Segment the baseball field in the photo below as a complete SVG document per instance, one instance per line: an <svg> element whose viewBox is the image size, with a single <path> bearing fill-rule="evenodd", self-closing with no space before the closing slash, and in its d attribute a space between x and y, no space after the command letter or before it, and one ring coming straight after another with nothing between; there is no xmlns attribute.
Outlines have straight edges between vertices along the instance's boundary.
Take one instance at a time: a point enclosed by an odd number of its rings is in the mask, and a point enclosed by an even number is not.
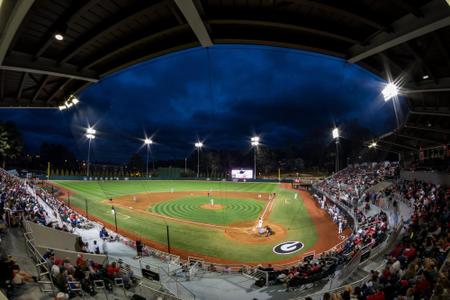
<svg viewBox="0 0 450 300"><path fill-rule="evenodd" d="M119 233L132 239L141 239L144 243L167 252L170 243L170 252L185 257L189 256L204 257L207 261L226 263L288 263L301 258L305 253L326 251L341 241L336 227L325 213L317 207L309 193L292 190L288 184L268 183L247 183L218 181L156 180L131 180L129 181L51 181L57 190L60 200L68 202L69 196L71 206L84 215L87 206L89 218L99 221L111 229L115 230L112 206L115 209ZM291 253L275 253L274 246L287 241L298 241L304 245L301 249ZM259 218L263 218L263 226L269 226L274 233L269 236L259 233L257 227Z"/></svg>

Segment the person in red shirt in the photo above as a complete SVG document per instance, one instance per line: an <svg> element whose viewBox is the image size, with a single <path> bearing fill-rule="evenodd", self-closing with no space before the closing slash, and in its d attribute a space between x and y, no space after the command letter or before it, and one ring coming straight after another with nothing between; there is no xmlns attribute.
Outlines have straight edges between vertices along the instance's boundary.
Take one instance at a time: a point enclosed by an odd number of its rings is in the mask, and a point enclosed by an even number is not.
<svg viewBox="0 0 450 300"><path fill-rule="evenodd" d="M115 278L118 277L120 270L120 269L116 264L114 261L112 264L108 265L107 270L106 268L107 274L107 276L111 278Z"/></svg>

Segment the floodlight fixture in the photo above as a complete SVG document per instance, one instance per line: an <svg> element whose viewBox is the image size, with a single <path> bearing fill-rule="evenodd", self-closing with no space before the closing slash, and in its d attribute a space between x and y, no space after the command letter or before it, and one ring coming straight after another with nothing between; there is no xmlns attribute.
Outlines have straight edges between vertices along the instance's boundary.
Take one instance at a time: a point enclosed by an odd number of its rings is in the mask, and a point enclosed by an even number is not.
<svg viewBox="0 0 450 300"><path fill-rule="evenodd" d="M255 147L259 145L260 141L260 137L258 136L253 136L255 137L251 137L250 141L252 146Z"/></svg>
<svg viewBox="0 0 450 300"><path fill-rule="evenodd" d="M64 39L64 38L63 34L59 33L56 33L54 36L55 39L59 41L65 40Z"/></svg>
<svg viewBox="0 0 450 300"><path fill-rule="evenodd" d="M250 138L251 147L252 146L254 151L253 152L253 158L254 162L253 171L253 179L256 179L256 174L257 168L256 170L257 158L257 149L260 143L260 137L258 136L254 136Z"/></svg>
<svg viewBox="0 0 450 300"><path fill-rule="evenodd" d="M89 134L95 135L96 134L96 130L90 127L86 129L86 133Z"/></svg>
<svg viewBox="0 0 450 300"><path fill-rule="evenodd" d="M429 75L426 74L422 76L422 79L427 80L425 79L429 79Z"/></svg>
<svg viewBox="0 0 450 300"><path fill-rule="evenodd" d="M89 140L88 146L88 150L87 167L87 177L89 177L90 163L90 156L91 142L94 138L95 139L96 130L90 127L89 126L86 130L86 134L85 135L88 140Z"/></svg>
<svg viewBox="0 0 450 300"><path fill-rule="evenodd" d="M76 96L72 95L70 95L67 99L63 104L64 105L60 105L59 108L60 111L64 110L76 105L80 102L78 98Z"/></svg>
<svg viewBox="0 0 450 300"><path fill-rule="evenodd" d="M149 163L149 159L150 145L153 144L153 140L149 138L146 137L144 140L144 144L145 144L147 148L146 159L146 176L148 179L149 175L149 166L148 168Z"/></svg>
<svg viewBox="0 0 450 300"><path fill-rule="evenodd" d="M336 157L335 168L335 172L338 172L339 170L339 141L340 135L339 130L336 126L332 131L332 136L335 141L336 147Z"/></svg>
<svg viewBox="0 0 450 300"><path fill-rule="evenodd" d="M398 95L399 89L397 85L391 82L392 83L388 83L382 91L383 96L385 101L387 101L394 97L395 97Z"/></svg>
<svg viewBox="0 0 450 300"><path fill-rule="evenodd" d="M339 130L337 127L332 130L332 135L333 139L338 139L340 136Z"/></svg>
<svg viewBox="0 0 450 300"><path fill-rule="evenodd" d="M200 172L199 174L200 164L200 150L204 145L201 141L197 141L194 145L197 149L197 178L199 178Z"/></svg>
<svg viewBox="0 0 450 300"><path fill-rule="evenodd" d="M371 145L370 143L368 147L371 148L376 148L377 146L377 142L372 142Z"/></svg>

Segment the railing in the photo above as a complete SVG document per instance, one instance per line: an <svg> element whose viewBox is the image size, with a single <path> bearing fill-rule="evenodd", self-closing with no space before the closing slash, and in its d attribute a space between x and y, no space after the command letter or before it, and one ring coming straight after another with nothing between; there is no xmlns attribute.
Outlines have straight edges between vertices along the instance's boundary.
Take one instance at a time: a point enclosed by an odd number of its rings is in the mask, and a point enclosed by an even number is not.
<svg viewBox="0 0 450 300"><path fill-rule="evenodd" d="M186 276L188 276L188 270L185 270L180 267L178 268L171 269L169 264L167 270L161 265L159 268L160 281L163 287L180 299L187 300L195 300L195 295L180 282L180 277L186 279Z"/></svg>
<svg viewBox="0 0 450 300"><path fill-rule="evenodd" d="M367 275L361 279L356 281L349 284L346 284L342 286L332 289L311 294L310 294L306 297L309 297L313 299L323 299L323 295L326 293L333 294L338 294L345 291L346 288L350 287L354 288L366 282L371 278L372 274ZM383 263L376 268L375 267L375 271L379 271L386 265ZM302 300L306 299L305 295L300 297L292 299L293 300Z"/></svg>
<svg viewBox="0 0 450 300"><path fill-rule="evenodd" d="M155 299L155 298L163 300L180 300L183 298L179 298L173 295L159 290L154 288L147 284L145 284L142 280L135 289L137 294L147 299Z"/></svg>
<svg viewBox="0 0 450 300"><path fill-rule="evenodd" d="M356 266L357 267L363 265L367 261L374 258L385 251L391 249L401 235L400 235L403 228L403 224L401 221L395 228L387 239L386 239L376 247L374 248L362 251L358 257L360 259ZM322 299L323 294L327 293L342 293L349 285L353 288L360 285L365 282L370 278L371 274L369 274L361 279L349 284L346 284L337 288L308 295L310 297L313 299ZM370 250L370 256L362 261L361 260L362 256ZM373 270L380 271L385 265L384 261L383 263ZM297 300L304 299L303 295L302 297L294 298ZM347 276L343 279L341 274L340 279L346 280ZM344 266L345 270L349 264L348 264ZM348 275L352 274L350 272ZM358 260L355 261L358 262Z"/></svg>
<svg viewBox="0 0 450 300"><path fill-rule="evenodd" d="M255 280L255 281L262 280L264 281L264 286L268 286L269 284L269 272L267 271L260 270L259 268L255 267L256 268L251 268L246 271L248 272L242 273L243 276L248 277Z"/></svg>
<svg viewBox="0 0 450 300"><path fill-rule="evenodd" d="M55 296L56 292L52 277L48 268L48 265L45 259L44 259L36 248L33 241L33 237L29 229L29 225L25 225L26 222L23 222L25 231L24 234L25 241L27 253L32 259L35 263L36 271L37 269L37 274L38 284L41 292L45 293L49 293Z"/></svg>

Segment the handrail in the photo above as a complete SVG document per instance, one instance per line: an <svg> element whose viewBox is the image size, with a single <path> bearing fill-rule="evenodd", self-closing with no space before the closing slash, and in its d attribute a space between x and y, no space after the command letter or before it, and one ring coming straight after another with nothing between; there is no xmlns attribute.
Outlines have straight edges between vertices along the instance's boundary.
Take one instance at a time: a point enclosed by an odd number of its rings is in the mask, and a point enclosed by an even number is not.
<svg viewBox="0 0 450 300"><path fill-rule="evenodd" d="M370 273L364 277L363 278L348 284L343 285L336 288L325 291L316 292L316 293L310 294L307 296L313 298L319 296L320 296L326 293L336 293L342 291L344 291L348 286L355 287L368 280L372 275ZM378 271L382 269L385 265L384 261L383 263L378 266L374 271ZM297 300L304 299L307 297L302 296L297 298L293 298L292 300Z"/></svg>
<svg viewBox="0 0 450 300"><path fill-rule="evenodd" d="M156 294L160 296L164 296L162 297L167 298L178 300L183 300L172 294L166 293L162 291L157 290L147 285L145 285L141 280L138 284L138 287L141 287L151 291L151 292Z"/></svg>
<svg viewBox="0 0 450 300"><path fill-rule="evenodd" d="M159 268L160 278L161 284L168 290L174 294L178 297L180 296L179 286L182 287L182 290L185 291L194 299L196 298L195 294L180 282L176 276L176 274L172 277L173 276L169 273L176 273L176 271L180 270L180 268L178 268L173 272L175 270L169 271L171 270L166 270L164 267L160 266ZM173 280L175 284L176 291L171 291L169 287L164 285L162 278L163 277L162 275L168 276L169 280ZM166 282L167 285L170 282Z"/></svg>

